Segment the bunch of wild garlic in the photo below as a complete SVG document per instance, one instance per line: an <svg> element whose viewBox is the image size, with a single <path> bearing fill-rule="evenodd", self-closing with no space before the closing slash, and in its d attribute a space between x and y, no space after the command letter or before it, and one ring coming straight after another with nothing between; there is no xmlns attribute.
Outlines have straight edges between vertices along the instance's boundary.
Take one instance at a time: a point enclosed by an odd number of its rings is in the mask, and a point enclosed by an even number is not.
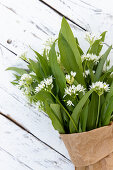
<svg viewBox="0 0 113 170"><path fill-rule="evenodd" d="M8 68L8 70L13 70L18 74L15 74L16 78L12 83L18 86L28 98L32 102L36 104L40 109L47 113L52 122L55 129L59 131L59 133L67 133L82 132L92 130L92 129L107 125L112 121L113 113L113 65L110 69L109 63L110 64L107 58L110 52L112 47L110 46L104 54L100 55L101 50L103 46L104 41L106 32L104 32L100 35L96 35L87 33L85 38L89 43L89 48L86 54L81 49L77 38L75 38L73 34L67 21L63 18L58 38L53 42L49 43L50 50L48 47L44 49L42 56L38 52L34 51L36 55L36 61L31 60L26 58L25 53L21 58L27 62L28 70L12 67Z"/></svg>

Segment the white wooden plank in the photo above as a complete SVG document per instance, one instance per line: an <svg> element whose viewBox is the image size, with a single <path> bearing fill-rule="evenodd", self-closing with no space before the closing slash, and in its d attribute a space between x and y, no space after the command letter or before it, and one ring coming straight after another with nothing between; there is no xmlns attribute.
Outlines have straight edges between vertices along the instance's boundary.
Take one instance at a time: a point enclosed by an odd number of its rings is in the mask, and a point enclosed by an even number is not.
<svg viewBox="0 0 113 170"><path fill-rule="evenodd" d="M59 170L64 169L66 170L71 169L69 170L74 169L73 164L72 166L71 162L66 159L65 159L57 153L42 143L22 129L11 122L7 119L0 115L0 148L1 152L4 150L12 156L14 160L23 164L23 165L22 169L25 165L25 170L29 169L34 170ZM8 168L1 170L11 169L12 166L12 170L15 169L19 169L19 166L15 164L13 165L7 160L8 165L4 165ZM3 164L7 164L5 162L6 158L4 159L2 159L0 158L3 162L0 161L0 166L1 168ZM4 151L3 154L1 155L4 155ZM15 167L16 165L17 167L17 168Z"/></svg>
<svg viewBox="0 0 113 170"><path fill-rule="evenodd" d="M15 3L15 0L9 0L11 1L5 0L1 0L0 3L0 15L1 19L0 23L1 23L0 35L1 39L0 42L1 42L6 46L17 53L22 51L28 48L29 45L35 49L39 49L39 51L42 47L41 45L44 40L51 36L57 35L59 31L61 23L62 17L55 12L51 9L44 5L40 2L35 0L28 0L30 1L25 0L21 0ZM81 32L74 24L70 23L72 28L75 30L76 34L80 34ZM9 39L13 40L11 44L8 44L7 41Z"/></svg>
<svg viewBox="0 0 113 170"><path fill-rule="evenodd" d="M53 0L42 0L45 2L62 13L62 14L66 16L72 20L86 29L92 32L98 32L102 33L104 31L108 31L106 39L106 43L109 44L113 44L113 41L111 37L113 37L113 11L112 7L113 5L113 1L111 0L105 1L107 0L100 0L102 1L95 0L89 1L91 0L57 0L57 2Z"/></svg>
<svg viewBox="0 0 113 170"><path fill-rule="evenodd" d="M0 147L0 168L3 170L32 170L32 169L23 163L21 162L12 155Z"/></svg>

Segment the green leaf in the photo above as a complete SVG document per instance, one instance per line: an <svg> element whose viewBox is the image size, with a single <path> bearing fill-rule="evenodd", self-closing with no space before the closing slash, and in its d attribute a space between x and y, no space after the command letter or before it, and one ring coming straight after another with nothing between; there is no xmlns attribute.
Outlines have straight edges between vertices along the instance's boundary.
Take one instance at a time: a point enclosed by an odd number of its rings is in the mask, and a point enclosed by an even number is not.
<svg viewBox="0 0 113 170"><path fill-rule="evenodd" d="M14 67L9 67L5 70L10 70L15 72L19 74L20 75L27 74L27 71L25 69Z"/></svg>
<svg viewBox="0 0 113 170"><path fill-rule="evenodd" d="M39 61L44 72L45 76L49 76L51 74L50 71L50 67L48 65L47 59L39 54L37 51L33 50L37 56L38 61Z"/></svg>
<svg viewBox="0 0 113 170"><path fill-rule="evenodd" d="M66 82L64 74L61 69L58 63L57 62L57 58L55 50L55 43L54 43L51 48L49 54L49 58L52 71L52 72L59 87L60 92L63 97L64 93L64 90L66 86Z"/></svg>
<svg viewBox="0 0 113 170"><path fill-rule="evenodd" d="M28 66L34 73L36 73L38 80L41 80L39 81L43 80L44 76L44 74L41 66L39 62L34 62L33 60L29 59L30 63Z"/></svg>
<svg viewBox="0 0 113 170"><path fill-rule="evenodd" d="M79 68L82 74L83 70L81 58L79 51L77 47L76 39L75 39L71 29L68 23L64 17L63 17L61 25L61 28L60 32L68 43L73 52L74 55Z"/></svg>
<svg viewBox="0 0 113 170"><path fill-rule="evenodd" d="M50 107L47 101L45 103L46 112L51 120L52 122L53 127L57 130L58 130L60 134L64 134L65 132L64 128L57 115L56 114L56 110L55 113L53 111Z"/></svg>
<svg viewBox="0 0 113 170"><path fill-rule="evenodd" d="M105 116L106 112L106 110L109 103L113 96L113 81L110 87L110 91L111 92L107 93L104 104L103 105L101 111L101 121L104 122L106 114Z"/></svg>
<svg viewBox="0 0 113 170"><path fill-rule="evenodd" d="M89 104L88 116L87 123L87 130L91 130L95 128L96 124L97 117L98 111L98 96L95 91L94 93L93 91L91 98L91 102Z"/></svg>
<svg viewBox="0 0 113 170"><path fill-rule="evenodd" d="M98 56L103 46L101 43L102 41L103 43L105 38L106 32L107 31L103 32L100 36L102 36L102 38L98 40L97 40L93 43L91 47L88 51L88 53L97 55Z"/></svg>
<svg viewBox="0 0 113 170"><path fill-rule="evenodd" d="M107 77L113 72L113 66L108 70L100 77L100 81L102 81Z"/></svg>
<svg viewBox="0 0 113 170"><path fill-rule="evenodd" d="M86 102L86 103L83 109L80 114L80 118L81 128L84 133L86 130L86 126L88 114L88 106L89 102Z"/></svg>
<svg viewBox="0 0 113 170"><path fill-rule="evenodd" d="M106 60L112 48L112 46L110 46L107 50L102 56L100 61L97 67L94 80L95 82L98 81L102 73L103 67Z"/></svg>
<svg viewBox="0 0 113 170"><path fill-rule="evenodd" d="M106 102L110 100L110 99L113 95L113 81L110 86L110 92L108 92L106 98Z"/></svg>
<svg viewBox="0 0 113 170"><path fill-rule="evenodd" d="M59 119L63 126L63 124L62 115L61 114L60 105L58 104L50 104L51 109L53 110L54 114L56 114L56 115Z"/></svg>
<svg viewBox="0 0 113 170"><path fill-rule="evenodd" d="M76 126L78 126L78 122L80 117L80 112L81 112L84 105L93 91L93 89L89 91L82 97L82 98L74 109L72 115L71 116L73 120L74 121ZM70 132L71 133L77 132L76 131L73 125L71 119L69 124Z"/></svg>
<svg viewBox="0 0 113 170"><path fill-rule="evenodd" d="M60 52L61 58L61 62L65 68L70 74L71 71L75 71L77 73L76 75L76 79L80 84L84 84L85 86L85 84L84 80L83 75L80 70L77 63L73 52L69 45L65 39L62 35L60 32L58 40L58 44Z"/></svg>
<svg viewBox="0 0 113 170"><path fill-rule="evenodd" d="M113 111L113 97L111 97L107 106L106 107L104 114L104 119L102 120L102 124L103 126L108 125L109 125L111 117L111 115Z"/></svg>
<svg viewBox="0 0 113 170"><path fill-rule="evenodd" d="M34 100L35 102L39 100L40 101L44 102L45 104L46 99L50 104L55 102L54 101L54 100L52 96L49 92L45 91L41 90L43 91L38 92L38 93L31 97L31 100Z"/></svg>
<svg viewBox="0 0 113 170"><path fill-rule="evenodd" d="M80 55L83 55L84 53L80 47L77 37L75 38L77 45L77 47L79 51Z"/></svg>

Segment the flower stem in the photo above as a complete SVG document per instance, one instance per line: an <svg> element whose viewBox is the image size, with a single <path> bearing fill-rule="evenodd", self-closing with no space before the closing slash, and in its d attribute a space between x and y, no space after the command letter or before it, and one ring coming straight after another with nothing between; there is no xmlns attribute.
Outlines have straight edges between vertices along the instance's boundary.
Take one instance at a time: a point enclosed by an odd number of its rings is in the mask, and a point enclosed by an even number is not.
<svg viewBox="0 0 113 170"><path fill-rule="evenodd" d="M75 127L76 131L78 131L74 121L69 113L61 103L51 91L50 92L52 95L63 109L66 113L72 122L74 127Z"/></svg>
<svg viewBox="0 0 113 170"><path fill-rule="evenodd" d="M98 107L98 111L96 123L96 128L97 128L99 117L100 105L100 94L99 96L99 100Z"/></svg>

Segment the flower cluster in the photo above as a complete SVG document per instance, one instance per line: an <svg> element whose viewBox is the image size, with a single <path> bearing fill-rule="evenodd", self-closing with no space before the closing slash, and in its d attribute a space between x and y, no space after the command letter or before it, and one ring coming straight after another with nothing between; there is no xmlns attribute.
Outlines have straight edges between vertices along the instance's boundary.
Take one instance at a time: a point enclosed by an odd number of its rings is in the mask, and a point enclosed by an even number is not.
<svg viewBox="0 0 113 170"><path fill-rule="evenodd" d="M74 77L76 76L76 72L71 71L71 73L70 74L66 74L66 79L67 83L72 84L74 81Z"/></svg>
<svg viewBox="0 0 113 170"><path fill-rule="evenodd" d="M80 84L76 85L78 86L72 85L70 86L65 88L65 93L64 97L67 95L73 96L71 95L78 95L81 91L84 95L85 91L85 88Z"/></svg>
<svg viewBox="0 0 113 170"><path fill-rule="evenodd" d="M40 111L44 111L44 103L41 101L37 101L36 105L36 109L38 109Z"/></svg>
<svg viewBox="0 0 113 170"><path fill-rule="evenodd" d="M95 83L92 83L91 87L90 85L90 90L93 89L94 89L96 93L100 96L101 95L105 92L109 92L110 89L109 84L104 83L106 82L101 82L99 81Z"/></svg>
<svg viewBox="0 0 113 170"><path fill-rule="evenodd" d="M103 38L98 34L90 33L91 32L86 32L85 37L85 38L89 43L91 46L95 41L96 40Z"/></svg>
<svg viewBox="0 0 113 170"><path fill-rule="evenodd" d="M28 74L23 74L21 77L20 81L19 82L20 87L21 86L30 85L32 82L33 81L31 76Z"/></svg>
<svg viewBox="0 0 113 170"><path fill-rule="evenodd" d="M53 77L51 76L47 78L40 82L40 84L38 84L38 85L35 89L36 94L37 93L42 90L46 90L44 91L51 90L53 87Z"/></svg>
<svg viewBox="0 0 113 170"><path fill-rule="evenodd" d="M85 70L85 73L84 71L83 76L86 78L89 74L90 76L90 71L89 70ZM93 70L93 74L95 74L95 70Z"/></svg>
<svg viewBox="0 0 113 170"><path fill-rule="evenodd" d="M100 56L97 56L93 54L85 54L87 55L83 55L81 56L82 62L87 61L91 61L95 63L96 64L99 62Z"/></svg>

